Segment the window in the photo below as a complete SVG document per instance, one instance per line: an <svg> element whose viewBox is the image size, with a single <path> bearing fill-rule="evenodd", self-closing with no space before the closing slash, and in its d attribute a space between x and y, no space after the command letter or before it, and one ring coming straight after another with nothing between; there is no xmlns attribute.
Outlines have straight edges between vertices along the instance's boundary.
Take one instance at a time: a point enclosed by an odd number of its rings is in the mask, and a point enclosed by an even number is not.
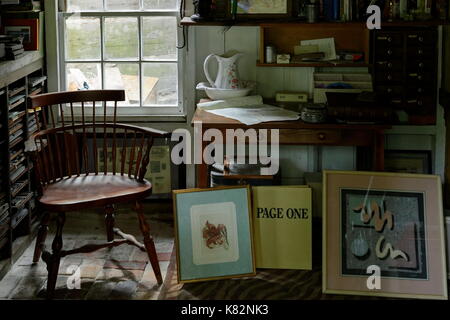
<svg viewBox="0 0 450 320"><path fill-rule="evenodd" d="M182 115L183 111L180 75L181 54L177 48L179 14L178 9L178 0L66 0L67 9L60 14L60 24L62 79L62 87L66 90L108 89L124 89L126 93L126 100L119 103L119 115Z"/></svg>

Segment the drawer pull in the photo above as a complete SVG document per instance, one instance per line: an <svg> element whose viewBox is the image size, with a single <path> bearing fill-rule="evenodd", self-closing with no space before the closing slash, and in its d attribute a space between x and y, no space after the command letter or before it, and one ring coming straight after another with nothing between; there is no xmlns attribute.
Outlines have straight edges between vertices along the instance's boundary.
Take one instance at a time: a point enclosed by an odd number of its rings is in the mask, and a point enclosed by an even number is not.
<svg viewBox="0 0 450 320"><path fill-rule="evenodd" d="M319 140L325 140L326 136L325 133L318 133L317 136Z"/></svg>
<svg viewBox="0 0 450 320"><path fill-rule="evenodd" d="M400 104L401 102L401 100L399 99L393 99L392 98L391 103Z"/></svg>
<svg viewBox="0 0 450 320"><path fill-rule="evenodd" d="M392 76L390 75L388 75L387 78L388 80L392 80Z"/></svg>
<svg viewBox="0 0 450 320"><path fill-rule="evenodd" d="M408 35L409 40L410 39L414 39L418 37L418 35L416 34L412 34Z"/></svg>
<svg viewBox="0 0 450 320"><path fill-rule="evenodd" d="M419 55L422 55L423 54L423 50L421 49L419 49L418 52Z"/></svg>
<svg viewBox="0 0 450 320"><path fill-rule="evenodd" d="M408 100L407 103L409 104L416 103L419 101L415 100Z"/></svg>
<svg viewBox="0 0 450 320"><path fill-rule="evenodd" d="M379 36L378 35L377 40L386 40L389 38L386 36Z"/></svg>
<svg viewBox="0 0 450 320"><path fill-rule="evenodd" d="M424 63L422 62L421 62L417 65L421 68L425 67L424 66Z"/></svg>
<svg viewBox="0 0 450 320"><path fill-rule="evenodd" d="M392 55L392 51L390 48L388 51L387 49L387 54L390 55Z"/></svg>
<svg viewBox="0 0 450 320"><path fill-rule="evenodd" d="M390 61L387 65L388 68L392 68L392 66L393 66L391 62Z"/></svg>
<svg viewBox="0 0 450 320"><path fill-rule="evenodd" d="M412 77L416 77L419 75L416 73L410 73L409 76Z"/></svg>

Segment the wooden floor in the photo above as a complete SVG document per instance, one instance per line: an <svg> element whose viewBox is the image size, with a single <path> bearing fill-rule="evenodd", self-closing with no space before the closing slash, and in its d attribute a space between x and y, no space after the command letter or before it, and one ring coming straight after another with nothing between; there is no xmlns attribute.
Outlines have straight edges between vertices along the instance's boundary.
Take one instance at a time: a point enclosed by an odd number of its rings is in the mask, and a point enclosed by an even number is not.
<svg viewBox="0 0 450 320"><path fill-rule="evenodd" d="M157 283L145 252L140 251L134 246L123 245L112 249L104 249L88 254L78 254L66 257L61 262L55 295L55 299L94 299L98 300L117 299L153 300L158 298L161 288ZM42 260L37 264L32 265L32 258L35 242L34 240L21 257L7 274L0 282L0 299L45 299L45 293L47 273L45 264ZM81 246L87 243L102 243L106 241L103 213L94 212L68 213L63 235L64 248L69 249ZM170 205L152 204L145 204L146 216L152 230L163 276L165 278L166 273L174 243L173 237L172 214ZM120 228L125 232L135 235L138 240L142 239L136 214L132 211L125 207L120 207L116 215L116 226ZM51 223L46 245L50 246L53 239L54 223ZM81 280L81 288L69 289L76 285L74 272L79 272Z"/></svg>

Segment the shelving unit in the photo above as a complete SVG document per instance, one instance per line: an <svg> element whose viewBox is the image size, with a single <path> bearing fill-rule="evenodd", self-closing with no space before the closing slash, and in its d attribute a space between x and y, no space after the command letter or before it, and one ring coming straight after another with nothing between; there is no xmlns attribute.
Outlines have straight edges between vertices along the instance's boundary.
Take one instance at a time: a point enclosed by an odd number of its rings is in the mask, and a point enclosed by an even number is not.
<svg viewBox="0 0 450 320"><path fill-rule="evenodd" d="M43 57L35 52L29 52L22 59L0 63L0 71L8 71L2 79L0 90L0 214L0 278L7 272L12 264L23 252L34 236L40 215L35 206L35 187L33 183L32 163L25 152L25 141L37 130L36 119L33 114L28 111L27 105L29 95L46 92L46 80Z"/></svg>

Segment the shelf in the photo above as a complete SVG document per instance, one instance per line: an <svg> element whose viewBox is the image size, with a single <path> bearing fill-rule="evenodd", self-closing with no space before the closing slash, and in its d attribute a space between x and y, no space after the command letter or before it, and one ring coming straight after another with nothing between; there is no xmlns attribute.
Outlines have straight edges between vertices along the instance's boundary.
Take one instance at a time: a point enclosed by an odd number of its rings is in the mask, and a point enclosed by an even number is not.
<svg viewBox="0 0 450 320"><path fill-rule="evenodd" d="M8 124L9 126L13 125L22 119L22 117L26 114L25 111L22 111L18 113L13 117L8 119Z"/></svg>
<svg viewBox="0 0 450 320"><path fill-rule="evenodd" d="M326 22L326 21L314 23L308 23L304 21L300 21L293 18L289 19L265 19L233 20L204 21L200 22L195 22L190 17L186 17L181 20L181 26L258 26L265 25L263 26L278 25L293 25L297 26L318 28L325 27L343 26L351 28L357 27L366 28L366 21L354 21L344 22L334 21ZM404 21L400 20L398 21L384 21L381 23L381 27L396 27L427 26L450 25L449 21L436 20L418 21Z"/></svg>
<svg viewBox="0 0 450 320"><path fill-rule="evenodd" d="M355 62L332 63L330 62L316 62L294 63L284 64L270 63L272 64L266 63L261 63L257 60L256 66L261 67L370 67L373 65L362 62L361 63Z"/></svg>
<svg viewBox="0 0 450 320"><path fill-rule="evenodd" d="M28 187L29 181L27 180L23 181L19 181L14 184L11 188L11 197L13 198L17 196L27 185Z"/></svg>
<svg viewBox="0 0 450 320"><path fill-rule="evenodd" d="M20 136L11 142L10 143L10 148L14 148L16 146L20 143L24 141L23 137L20 137Z"/></svg>
<svg viewBox="0 0 450 320"><path fill-rule="evenodd" d="M9 93L9 97L12 97L19 93L23 91L25 91L25 86L21 86L23 87L19 87L10 89Z"/></svg>

